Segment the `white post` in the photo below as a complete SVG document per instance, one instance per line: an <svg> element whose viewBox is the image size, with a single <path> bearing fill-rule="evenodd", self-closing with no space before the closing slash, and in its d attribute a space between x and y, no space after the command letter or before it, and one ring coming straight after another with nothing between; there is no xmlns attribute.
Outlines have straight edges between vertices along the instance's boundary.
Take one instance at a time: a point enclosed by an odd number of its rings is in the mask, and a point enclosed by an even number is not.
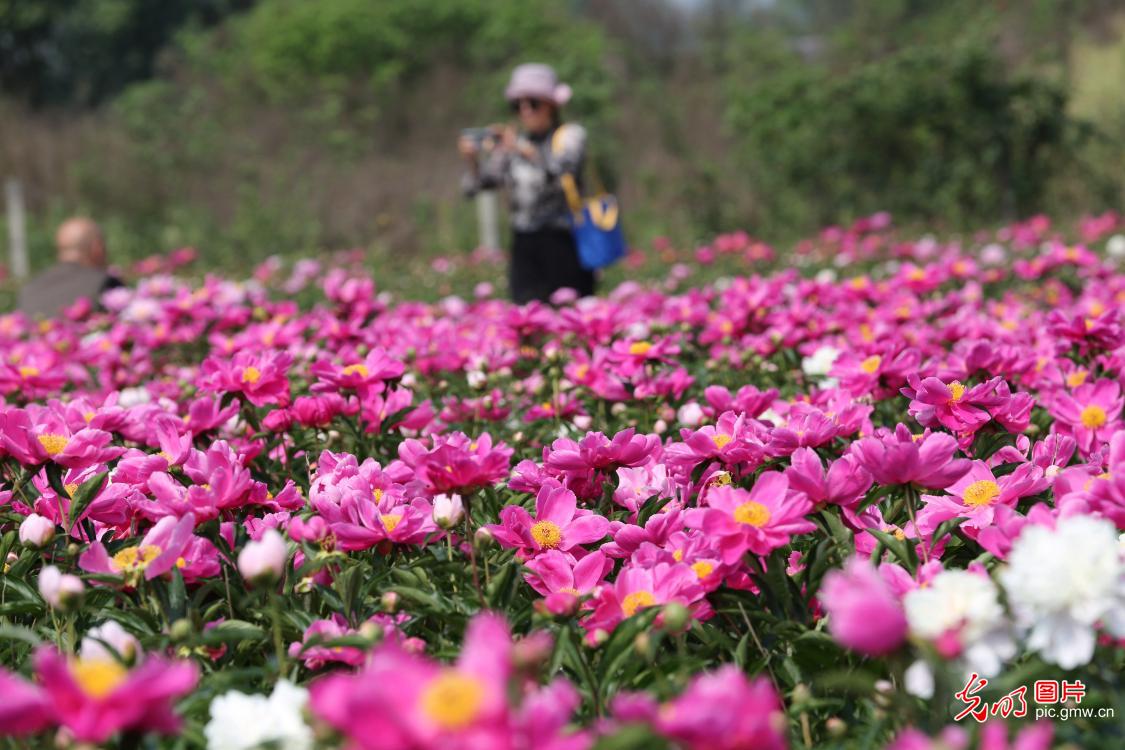
<svg viewBox="0 0 1125 750"><path fill-rule="evenodd" d="M29 269L24 205L21 182L14 178L8 178L5 186L10 259L10 269L13 276L18 279L25 279L29 274Z"/></svg>
<svg viewBox="0 0 1125 750"><path fill-rule="evenodd" d="M478 235L479 247L495 250L500 248L499 228L498 219L499 215L498 202L498 193L494 190L482 190L477 193L476 202L478 225Z"/></svg>

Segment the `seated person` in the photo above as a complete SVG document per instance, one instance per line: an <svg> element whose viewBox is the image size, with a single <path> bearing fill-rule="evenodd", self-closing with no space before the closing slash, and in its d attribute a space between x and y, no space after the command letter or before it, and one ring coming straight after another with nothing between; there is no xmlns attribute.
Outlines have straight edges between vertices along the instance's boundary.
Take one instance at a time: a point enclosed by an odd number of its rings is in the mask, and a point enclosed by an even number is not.
<svg viewBox="0 0 1125 750"><path fill-rule="evenodd" d="M106 269L107 262L104 238L98 225L89 218L70 218L60 226L56 234L57 264L23 284L19 294L18 309L31 317L52 317L84 297L97 306L103 292L122 285L121 281L110 274Z"/></svg>

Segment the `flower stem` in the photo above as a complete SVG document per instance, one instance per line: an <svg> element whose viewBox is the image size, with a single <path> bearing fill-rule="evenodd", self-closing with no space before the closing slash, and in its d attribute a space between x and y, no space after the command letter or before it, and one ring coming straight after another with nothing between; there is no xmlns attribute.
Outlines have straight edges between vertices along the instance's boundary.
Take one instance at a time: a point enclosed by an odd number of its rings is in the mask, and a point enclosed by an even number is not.
<svg viewBox="0 0 1125 750"><path fill-rule="evenodd" d="M287 668L285 651L281 627L281 616L280 599L274 591L269 592L274 645L275 647L279 678L284 676Z"/></svg>

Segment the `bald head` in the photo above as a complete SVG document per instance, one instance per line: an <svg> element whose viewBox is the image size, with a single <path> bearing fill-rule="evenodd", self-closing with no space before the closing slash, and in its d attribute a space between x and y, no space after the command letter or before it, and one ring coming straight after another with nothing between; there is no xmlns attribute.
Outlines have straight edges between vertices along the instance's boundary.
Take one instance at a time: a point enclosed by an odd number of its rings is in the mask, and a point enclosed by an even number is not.
<svg viewBox="0 0 1125 750"><path fill-rule="evenodd" d="M75 217L62 222L56 234L56 242L59 263L75 263L96 268L104 268L106 264L106 253L103 235L98 225L90 219L82 217Z"/></svg>

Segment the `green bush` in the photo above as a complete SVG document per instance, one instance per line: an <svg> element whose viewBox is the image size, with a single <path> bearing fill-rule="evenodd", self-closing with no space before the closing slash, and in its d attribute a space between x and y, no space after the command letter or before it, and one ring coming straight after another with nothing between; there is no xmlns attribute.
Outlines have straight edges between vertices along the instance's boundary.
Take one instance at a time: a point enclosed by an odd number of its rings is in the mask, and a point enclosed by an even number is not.
<svg viewBox="0 0 1125 750"><path fill-rule="evenodd" d="M1049 181L1062 167L1077 129L1066 115L1066 98L1061 89L1042 79L1012 77L993 53L980 46L912 49L839 75L809 66L792 67L753 86L734 89L728 99L728 122L756 187L762 216L784 225L809 228L880 210L890 210L901 219L942 219L962 225L1024 215L1041 210Z"/></svg>

